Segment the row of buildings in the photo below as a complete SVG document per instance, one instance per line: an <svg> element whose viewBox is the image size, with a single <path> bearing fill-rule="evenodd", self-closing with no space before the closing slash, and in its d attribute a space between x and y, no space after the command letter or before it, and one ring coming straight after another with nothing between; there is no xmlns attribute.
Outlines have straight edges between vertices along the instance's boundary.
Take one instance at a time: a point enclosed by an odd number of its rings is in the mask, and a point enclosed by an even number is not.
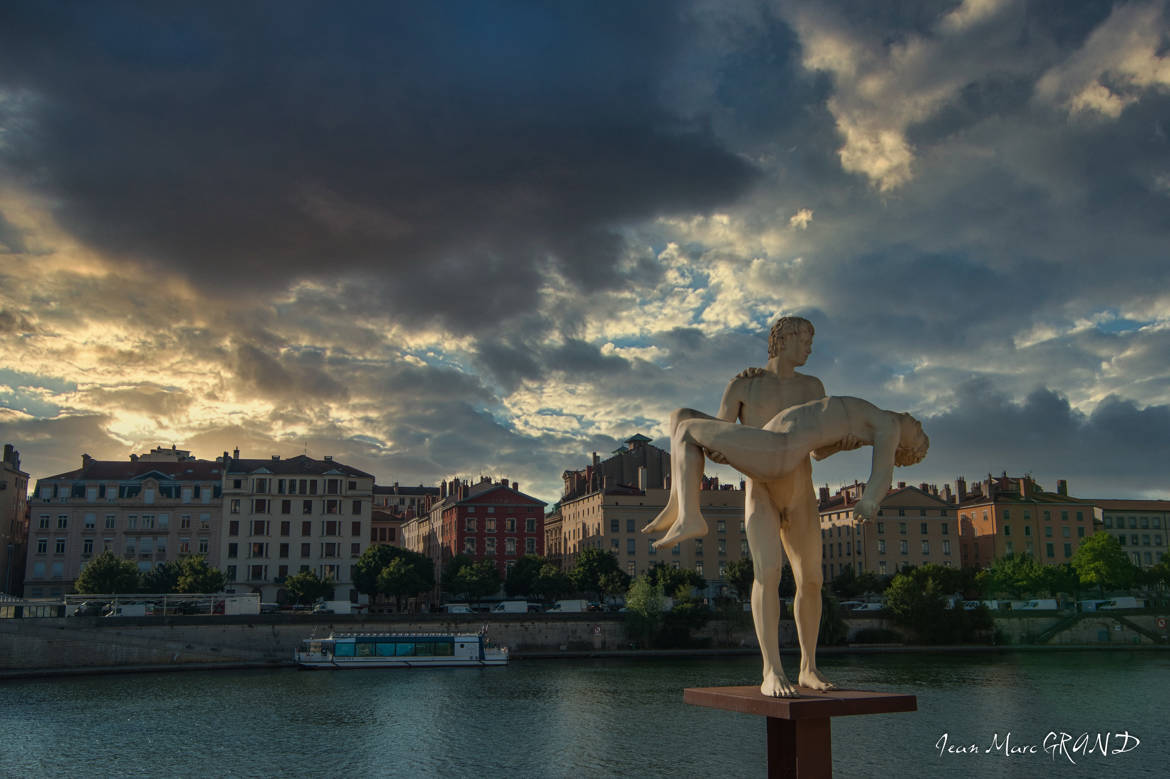
<svg viewBox="0 0 1170 779"><path fill-rule="evenodd" d="M669 493L670 454L636 434L604 460L595 453L585 468L563 472L564 494L551 508L507 479L451 480L432 486L377 485L372 475L327 457L241 459L239 450L203 461L184 450L160 448L124 461L100 461L83 454L80 469L38 480L30 497L18 452L6 445L0 494L0 572L5 592L45 598L70 592L84 564L106 550L133 562L143 571L186 554L204 554L237 591L259 592L264 601L284 601L286 577L308 569L337 583L335 598L358 600L352 581L352 565L371 544L395 544L430 556L438 569L456 554L495 561L503 577L519 557L530 554L554 558L568 569L582 549L609 550L632 577L657 564L694 570L714 584L725 578L727 564L749 555L744 519L744 487L704 478L700 501L710 529L707 537L658 551L640 529L662 509ZM1170 501L1098 500L1071 497L1063 480L1049 493L1031 478L1004 475L970 484L961 478L943 487L900 483L885 496L874 522L858 523L853 513L864 486L858 483L819 494L824 576L829 580L847 570L887 575L909 565L986 566L1008 554L1029 554L1044 563L1068 563L1084 540L1098 531L1115 535L1137 566L1154 566L1170 551Z"/></svg>

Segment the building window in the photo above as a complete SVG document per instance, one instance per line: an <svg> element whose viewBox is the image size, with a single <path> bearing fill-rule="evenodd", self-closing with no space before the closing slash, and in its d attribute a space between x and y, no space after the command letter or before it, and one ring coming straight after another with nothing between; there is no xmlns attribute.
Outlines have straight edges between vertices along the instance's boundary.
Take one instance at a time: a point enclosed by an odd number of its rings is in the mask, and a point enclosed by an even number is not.
<svg viewBox="0 0 1170 779"><path fill-rule="evenodd" d="M208 538L204 537L199 539L198 549L198 553L205 555L209 552L209 543Z"/></svg>
<svg viewBox="0 0 1170 779"><path fill-rule="evenodd" d="M880 534L884 534L884 523L880 521L876 523L877 529L877 533Z"/></svg>
<svg viewBox="0 0 1170 779"><path fill-rule="evenodd" d="M1071 544L1065 543L1063 546L1064 558L1071 558L1072 554Z"/></svg>
<svg viewBox="0 0 1170 779"><path fill-rule="evenodd" d="M312 500L302 500L302 514L312 514Z"/></svg>
<svg viewBox="0 0 1170 779"><path fill-rule="evenodd" d="M291 514L291 500L287 499L283 499L281 502L281 514Z"/></svg>
<svg viewBox="0 0 1170 779"><path fill-rule="evenodd" d="M464 544L463 553L469 555L476 555L476 539L468 537L464 539Z"/></svg>
<svg viewBox="0 0 1170 779"><path fill-rule="evenodd" d="M722 538L717 539L718 555L726 555L726 539Z"/></svg>
<svg viewBox="0 0 1170 779"><path fill-rule="evenodd" d="M941 534L945 536L949 534L949 525L945 523L941 525Z"/></svg>
<svg viewBox="0 0 1170 779"><path fill-rule="evenodd" d="M301 531L300 535L303 537L312 536L312 523L309 519L301 522Z"/></svg>
<svg viewBox="0 0 1170 779"><path fill-rule="evenodd" d="M280 522L280 536L287 537L291 535L291 522L286 520Z"/></svg>
<svg viewBox="0 0 1170 779"><path fill-rule="evenodd" d="M654 546L653 540L648 540L648 554L654 557L657 553L657 549Z"/></svg>
<svg viewBox="0 0 1170 779"><path fill-rule="evenodd" d="M228 536L239 536L239 520L231 520L229 523L229 529Z"/></svg>
<svg viewBox="0 0 1170 779"><path fill-rule="evenodd" d="M230 560L238 557L238 543L232 542L227 545L227 556Z"/></svg>
<svg viewBox="0 0 1170 779"><path fill-rule="evenodd" d="M899 534L903 535L907 534L907 527L905 522L899 522Z"/></svg>
<svg viewBox="0 0 1170 779"><path fill-rule="evenodd" d="M351 557L356 558L360 557L361 553L360 542L351 542Z"/></svg>
<svg viewBox="0 0 1170 779"><path fill-rule="evenodd" d="M879 554L886 554L886 543L884 539L879 539L877 542L877 550Z"/></svg>
<svg viewBox="0 0 1170 779"><path fill-rule="evenodd" d="M1053 529L1051 525L1046 525L1044 529L1045 533L1044 534L1047 539L1053 537Z"/></svg>
<svg viewBox="0 0 1170 779"><path fill-rule="evenodd" d="M266 499L255 499L253 502L253 514L259 514L268 513L269 509L269 501Z"/></svg>
<svg viewBox="0 0 1170 779"><path fill-rule="evenodd" d="M920 534L924 535L928 534L929 530L927 522L922 522L920 526Z"/></svg>
<svg viewBox="0 0 1170 779"><path fill-rule="evenodd" d="M41 555L47 554L47 538L42 537L37 539L36 550L36 554Z"/></svg>
<svg viewBox="0 0 1170 779"><path fill-rule="evenodd" d="M57 521L57 529L67 529L68 525L68 515L59 515Z"/></svg>
<svg viewBox="0 0 1170 779"><path fill-rule="evenodd" d="M94 530L96 527L96 514L91 513L87 513L84 517L84 530Z"/></svg>
<svg viewBox="0 0 1170 779"><path fill-rule="evenodd" d="M465 532L477 532L477 522L475 517L465 517Z"/></svg>
<svg viewBox="0 0 1170 779"><path fill-rule="evenodd" d="M264 520L253 520L251 523L251 531L250 535L256 536L257 535L268 535L268 522Z"/></svg>
<svg viewBox="0 0 1170 779"><path fill-rule="evenodd" d="M311 543L305 542L300 544L300 558L307 558L311 556Z"/></svg>
<svg viewBox="0 0 1170 779"><path fill-rule="evenodd" d="M493 537L486 538L485 553L488 556L495 556L497 549L497 539Z"/></svg>
<svg viewBox="0 0 1170 779"><path fill-rule="evenodd" d="M1003 528L1003 533L1005 537L1011 535L1011 526L1005 524Z"/></svg>
<svg viewBox="0 0 1170 779"><path fill-rule="evenodd" d="M943 543L943 555L950 555L951 553L950 544L950 540L945 540L941 543Z"/></svg>
<svg viewBox="0 0 1170 779"><path fill-rule="evenodd" d="M115 529L116 525L116 515L111 515L109 514L105 516L105 529Z"/></svg>
<svg viewBox="0 0 1170 779"><path fill-rule="evenodd" d="M721 519L717 521L716 526L717 524L717 532L722 533L726 533L726 521Z"/></svg>
<svg viewBox="0 0 1170 779"><path fill-rule="evenodd" d="M610 532L615 534L620 532L620 519L610 519Z"/></svg>
<svg viewBox="0 0 1170 779"><path fill-rule="evenodd" d="M516 539L513 537L509 537L505 539L505 554L511 556L516 555Z"/></svg>
<svg viewBox="0 0 1170 779"><path fill-rule="evenodd" d="M923 540L922 543L922 555L930 555L930 542Z"/></svg>
<svg viewBox="0 0 1170 779"><path fill-rule="evenodd" d="M496 532L496 522L495 518L485 518L485 528L486 532L491 533Z"/></svg>
<svg viewBox="0 0 1170 779"><path fill-rule="evenodd" d="M513 517L509 517L505 519L505 531L510 533L516 531L516 519Z"/></svg>
<svg viewBox="0 0 1170 779"><path fill-rule="evenodd" d="M536 539L530 537L525 539L525 554L536 554Z"/></svg>
<svg viewBox="0 0 1170 779"><path fill-rule="evenodd" d="M231 499L229 503L229 510L231 514L240 514L240 499Z"/></svg>
<svg viewBox="0 0 1170 779"><path fill-rule="evenodd" d="M1046 555L1049 559L1054 557L1054 543L1046 543Z"/></svg>
<svg viewBox="0 0 1170 779"><path fill-rule="evenodd" d="M181 515L180 520L180 529L186 530L191 528L191 515Z"/></svg>
<svg viewBox="0 0 1170 779"><path fill-rule="evenodd" d="M525 524L526 528L526 532L533 533L531 532L536 532L536 518L527 518Z"/></svg>
<svg viewBox="0 0 1170 779"><path fill-rule="evenodd" d="M900 554L908 554L908 541L903 540L899 542L899 548Z"/></svg>

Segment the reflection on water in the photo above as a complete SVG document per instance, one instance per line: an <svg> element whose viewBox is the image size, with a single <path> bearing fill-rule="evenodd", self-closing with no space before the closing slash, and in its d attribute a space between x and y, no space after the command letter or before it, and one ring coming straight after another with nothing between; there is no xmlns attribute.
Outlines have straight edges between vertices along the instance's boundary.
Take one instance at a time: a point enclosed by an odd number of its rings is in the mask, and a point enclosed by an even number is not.
<svg viewBox="0 0 1170 779"><path fill-rule="evenodd" d="M171 673L12 682L0 685L0 776L497 776L518 777L699 776L752 777L764 774L764 722L759 718L683 705L683 687L750 684L760 672L756 658L739 657L691 660L517 661L505 668L313 672L280 671ZM895 774L901 777L968 776L1164 776L1170 756L1170 742L1163 734L1169 715L1170 655L1152 652L1099 651L998 654L832 656L821 659L826 674L844 687L918 694L919 712L835 719L832 727L837 777ZM935 745L944 732L953 744L990 745L1011 731L1013 744L1040 744L1049 731L1093 734L1125 730L1142 739L1137 750L1112 757L1073 755L1078 764L1048 755L938 755Z"/></svg>

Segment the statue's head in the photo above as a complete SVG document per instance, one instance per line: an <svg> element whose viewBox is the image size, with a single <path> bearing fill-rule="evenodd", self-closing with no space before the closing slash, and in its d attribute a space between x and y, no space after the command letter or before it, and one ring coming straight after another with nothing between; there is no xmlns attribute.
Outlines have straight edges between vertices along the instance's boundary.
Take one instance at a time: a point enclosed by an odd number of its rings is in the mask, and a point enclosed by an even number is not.
<svg viewBox="0 0 1170 779"><path fill-rule="evenodd" d="M900 413L899 418L901 430L900 440L895 452L895 465L903 467L916 464L924 459L929 447L929 439L923 430L921 423L908 413Z"/></svg>
<svg viewBox="0 0 1170 779"><path fill-rule="evenodd" d="M785 340L790 336L797 335L806 329L810 338L815 334L815 329L811 322L803 317L791 316L779 317L771 329L769 341L769 358L775 358L782 352Z"/></svg>

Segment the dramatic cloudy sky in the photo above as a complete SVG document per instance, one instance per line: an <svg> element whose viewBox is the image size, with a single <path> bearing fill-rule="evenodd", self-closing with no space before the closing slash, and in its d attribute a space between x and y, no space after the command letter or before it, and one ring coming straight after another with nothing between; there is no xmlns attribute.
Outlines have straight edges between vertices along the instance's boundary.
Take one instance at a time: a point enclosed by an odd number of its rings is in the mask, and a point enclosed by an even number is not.
<svg viewBox="0 0 1170 779"><path fill-rule="evenodd" d="M896 476L912 482L1029 472L1050 489L1060 477L1080 496L1170 496L1170 14L1165 3L1041 0L694 2L249 3L207 4L6 2L0 8L0 441L15 443L34 478L76 468L82 452L112 460L172 442L205 458L239 446L244 456L331 454L388 482L431 483L449 475L509 477L547 501L559 497L560 474L640 431L663 445L667 413L681 404L713 411L730 376L765 359L767 326L779 314L804 314L818 329L808 366L829 390L919 414L934 442L927 461ZM815 481L833 486L867 476L867 457L858 451L817 464Z"/></svg>

